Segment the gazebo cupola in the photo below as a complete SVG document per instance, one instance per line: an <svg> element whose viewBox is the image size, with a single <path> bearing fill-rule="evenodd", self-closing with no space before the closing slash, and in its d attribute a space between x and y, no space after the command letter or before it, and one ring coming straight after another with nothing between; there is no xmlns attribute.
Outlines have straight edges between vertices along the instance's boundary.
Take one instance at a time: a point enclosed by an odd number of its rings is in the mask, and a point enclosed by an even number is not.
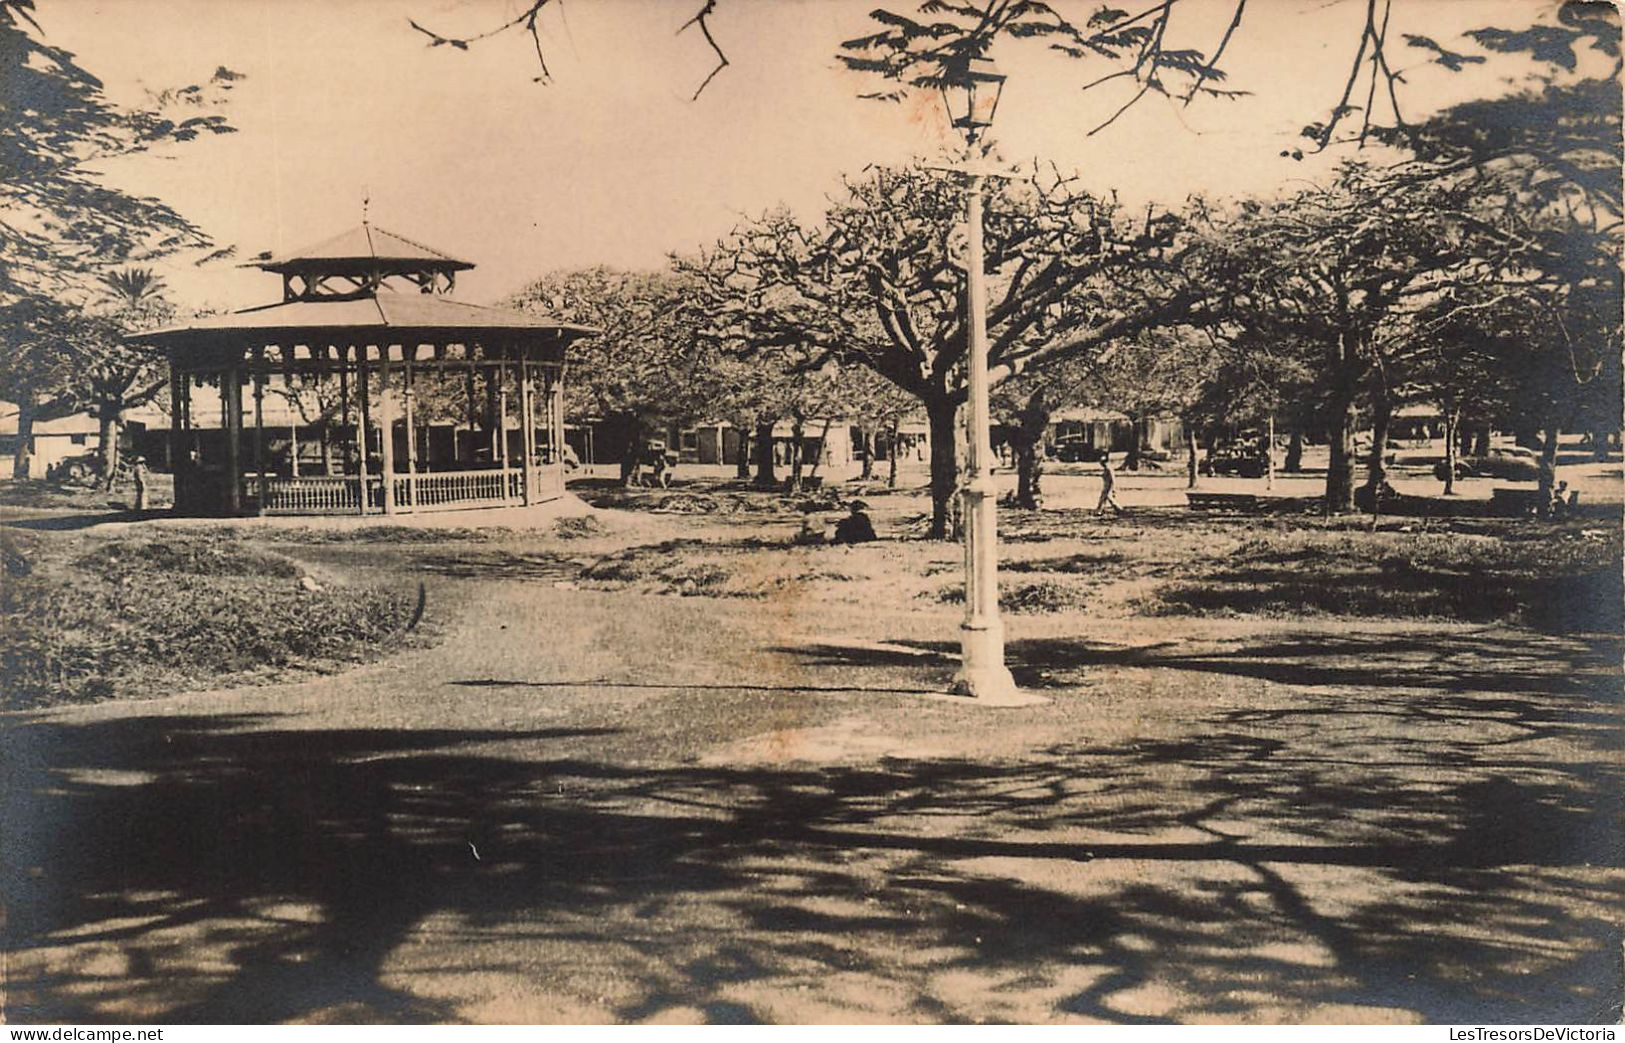
<svg viewBox="0 0 1625 1043"><path fill-rule="evenodd" d="M423 293L446 294L455 290L456 272L474 267L472 263L454 258L408 238L364 222L359 226L311 247L283 256L257 260L244 267L256 267L282 275L284 301L319 300L347 300L373 296L392 281L397 289L412 287Z"/></svg>
<svg viewBox="0 0 1625 1043"><path fill-rule="evenodd" d="M163 349L171 372L169 457L174 471L176 511L199 514L405 514L470 507L543 503L563 493L566 450L563 408L565 347L595 330L534 313L472 305L450 298L457 273L474 265L365 222L355 229L284 257L263 256L247 265L282 275L282 301L129 336L131 341Z"/></svg>

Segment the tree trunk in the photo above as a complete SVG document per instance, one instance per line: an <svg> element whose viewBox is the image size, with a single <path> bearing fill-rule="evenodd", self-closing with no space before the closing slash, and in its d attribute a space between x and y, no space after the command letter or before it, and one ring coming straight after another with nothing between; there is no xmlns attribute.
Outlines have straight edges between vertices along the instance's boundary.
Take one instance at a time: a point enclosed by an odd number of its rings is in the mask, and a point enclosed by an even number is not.
<svg viewBox="0 0 1625 1043"><path fill-rule="evenodd" d="M959 403L945 395L926 400L929 431L930 455L930 483L932 502L932 516L927 538L935 540L950 539L951 529L950 522L958 481L956 417Z"/></svg>
<svg viewBox="0 0 1625 1043"><path fill-rule="evenodd" d="M766 489L777 484L775 469L773 439L774 420L757 420L753 440L756 456L756 486Z"/></svg>
<svg viewBox="0 0 1625 1043"><path fill-rule="evenodd" d="M1325 509L1328 514L1348 513L1354 509L1356 455L1354 441L1357 420L1355 399L1362 375L1360 342L1355 331L1343 331L1327 345L1329 369L1334 383L1328 402L1325 428L1328 437L1329 459L1325 490Z"/></svg>
<svg viewBox="0 0 1625 1043"><path fill-rule="evenodd" d="M1354 509L1354 492L1356 457L1354 445L1355 411L1352 394L1340 388L1329 405L1326 426L1329 450L1329 459L1325 490L1325 508L1328 513L1346 513Z"/></svg>
<svg viewBox="0 0 1625 1043"><path fill-rule="evenodd" d="M1376 493L1386 481L1387 472L1385 459L1392 416L1392 405L1387 393L1379 392L1373 396L1373 421L1372 440L1367 462L1367 487Z"/></svg>
<svg viewBox="0 0 1625 1043"><path fill-rule="evenodd" d="M888 488L896 488L898 478L900 429L901 421L894 421L890 427L888 451Z"/></svg>
<svg viewBox="0 0 1625 1043"><path fill-rule="evenodd" d="M1016 424L1010 431L1008 442L1014 454L1018 478L1016 496L1017 505L1025 509L1036 510L1042 506L1042 464L1040 448L1052 414L1042 388L1032 394L1016 417Z"/></svg>
<svg viewBox="0 0 1625 1043"><path fill-rule="evenodd" d="M13 476L19 480L43 476L34 474L32 445L36 406L32 393L24 392L18 396L18 436L14 456Z"/></svg>
<svg viewBox="0 0 1625 1043"><path fill-rule="evenodd" d="M1288 448L1283 463L1283 471L1290 473L1299 473L1302 469L1302 459L1304 447L1304 437L1300 426L1294 423L1290 431Z"/></svg>
<svg viewBox="0 0 1625 1043"><path fill-rule="evenodd" d="M120 425L119 421L120 411L115 403L101 402L97 408L100 442L97 455L102 487L104 491L111 491L115 484L119 459L119 449L118 444Z"/></svg>
<svg viewBox="0 0 1625 1043"><path fill-rule="evenodd" d="M825 419L818 443L819 447L809 473L809 477L816 477L824 459L828 454L827 438L832 421Z"/></svg>
<svg viewBox="0 0 1625 1043"><path fill-rule="evenodd" d="M1131 414L1128 445L1122 469L1126 471L1139 471L1141 464L1141 417Z"/></svg>
<svg viewBox="0 0 1625 1043"><path fill-rule="evenodd" d="M1199 463L1198 459L1199 449L1196 427L1193 421L1186 420L1185 424L1187 488L1197 488L1199 473Z"/></svg>
<svg viewBox="0 0 1625 1043"><path fill-rule="evenodd" d="M788 491L793 494L799 493L802 487L803 469L803 449L804 423L801 415L793 414L791 429L791 442L789 462L791 470L789 480Z"/></svg>
<svg viewBox="0 0 1625 1043"><path fill-rule="evenodd" d="M1607 430L1598 429L1591 432L1593 461L1598 462L1606 461L1608 453L1609 436Z"/></svg>
<svg viewBox="0 0 1625 1043"><path fill-rule="evenodd" d="M738 429L738 439L735 456L736 472L736 478L741 481L748 481L750 477L750 434L749 429L741 425Z"/></svg>
<svg viewBox="0 0 1625 1043"><path fill-rule="evenodd" d="M1457 465L1457 444L1459 421L1459 410L1452 409L1447 406L1444 411L1445 470L1443 495L1448 496L1455 495L1455 472Z"/></svg>
<svg viewBox="0 0 1625 1043"><path fill-rule="evenodd" d="M874 433L870 427L862 426L859 430L859 445L861 466L860 479L864 481L870 481L873 477L874 453Z"/></svg>
<svg viewBox="0 0 1625 1043"><path fill-rule="evenodd" d="M639 469L642 452L641 440L642 428L641 418L634 415L624 427L624 446L620 458L620 479L623 486L632 487ZM488 414L495 417L495 408ZM495 385L488 382L488 389Z"/></svg>
<svg viewBox="0 0 1625 1043"><path fill-rule="evenodd" d="M1544 440L1540 447L1538 474L1539 503L1550 504L1552 490L1556 483L1556 463L1559 435L1558 426L1554 423L1546 428Z"/></svg>
<svg viewBox="0 0 1625 1043"><path fill-rule="evenodd" d="M1477 430L1474 438L1473 453L1480 456L1489 454L1490 448L1491 432L1489 426L1484 425Z"/></svg>

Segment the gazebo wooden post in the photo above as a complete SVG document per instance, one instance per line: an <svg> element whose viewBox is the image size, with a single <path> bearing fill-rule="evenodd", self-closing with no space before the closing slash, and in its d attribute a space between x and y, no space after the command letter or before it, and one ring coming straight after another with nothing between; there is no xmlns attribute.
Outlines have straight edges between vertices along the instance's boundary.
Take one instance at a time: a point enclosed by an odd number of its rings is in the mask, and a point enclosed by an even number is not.
<svg viewBox="0 0 1625 1043"><path fill-rule="evenodd" d="M380 348L380 391L378 403L379 422L381 430L381 471L383 512L387 515L394 515L396 511L394 488L393 406L389 395L390 346L384 343Z"/></svg>
<svg viewBox="0 0 1625 1043"><path fill-rule="evenodd" d="M340 427L349 427L351 423L351 398L347 351L341 347L335 347L334 351L337 362L339 381L340 407ZM347 460L341 466L341 474L348 471ZM348 448L343 446L344 456L348 457Z"/></svg>
<svg viewBox="0 0 1625 1043"><path fill-rule="evenodd" d="M467 421L468 431L468 449L472 455L475 450L475 438L477 429L476 374L470 345L465 342L462 346L466 369ZM465 463L459 457L458 464ZM468 463L474 463L472 458Z"/></svg>
<svg viewBox="0 0 1625 1043"><path fill-rule="evenodd" d="M509 476L510 472L506 426L508 395L506 385L506 362L499 358L495 364L494 377L497 391L496 398L497 407L495 427L501 476L501 497L504 503L510 502L509 487Z"/></svg>
<svg viewBox="0 0 1625 1043"><path fill-rule="evenodd" d="M369 513L370 508L368 484L368 429L370 425L369 390L366 368L366 345L357 343L354 347L356 357L357 401L358 415L356 443L358 448L359 513L363 515Z"/></svg>
<svg viewBox="0 0 1625 1043"><path fill-rule="evenodd" d="M266 503L268 495L268 483L264 459L264 412L263 408L265 365L265 348L256 344L253 350L253 358L251 362L255 424L253 454L256 477L256 515L263 516L266 512Z"/></svg>
<svg viewBox="0 0 1625 1043"><path fill-rule="evenodd" d="M175 350L166 352L169 371L170 411L170 435L165 450L165 462L172 476L177 472L177 462L181 457L179 446L183 428L182 417L184 394L182 390L183 380Z"/></svg>
<svg viewBox="0 0 1625 1043"><path fill-rule="evenodd" d="M227 429L227 445L225 505L227 512L233 515L240 515L242 510L241 485L241 444L242 408L240 378L241 374L240 363L234 363L221 374L221 394Z"/></svg>
<svg viewBox="0 0 1625 1043"><path fill-rule="evenodd" d="M406 429L406 470L407 474L406 495L408 507L415 509L417 502L416 462L417 454L414 401L415 397L413 363L418 345L403 345L404 376L403 383L404 417Z"/></svg>
<svg viewBox="0 0 1625 1043"><path fill-rule="evenodd" d="M552 424L550 438L554 439L554 451L553 462L560 467L561 481L564 461L565 440L563 398L563 365L559 364L551 367L549 371L550 378L549 397Z"/></svg>
<svg viewBox="0 0 1625 1043"><path fill-rule="evenodd" d="M520 414L522 429L521 450L523 459L522 492L523 503L529 505L536 500L535 472L536 458L534 432L534 398L529 360L522 355L518 365L520 388Z"/></svg>

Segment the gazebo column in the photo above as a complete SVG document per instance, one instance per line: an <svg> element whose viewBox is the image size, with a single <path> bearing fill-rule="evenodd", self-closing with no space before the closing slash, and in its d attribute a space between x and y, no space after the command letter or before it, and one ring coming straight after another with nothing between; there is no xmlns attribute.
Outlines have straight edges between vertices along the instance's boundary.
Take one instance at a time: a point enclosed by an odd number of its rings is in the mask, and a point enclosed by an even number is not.
<svg viewBox="0 0 1625 1043"><path fill-rule="evenodd" d="M266 512L266 503L268 495L268 481L265 468L264 454L264 418L263 411L265 355L263 347L257 346L254 350L251 369L253 383L254 425L253 461L256 474L256 515L263 516Z"/></svg>
<svg viewBox="0 0 1625 1043"><path fill-rule="evenodd" d="M340 403L340 428L349 427L351 423L351 400L348 353L343 347L336 347L335 352L338 371ZM349 469L346 460L341 462L340 473L347 473ZM349 449L343 448L344 456L348 457Z"/></svg>
<svg viewBox="0 0 1625 1043"><path fill-rule="evenodd" d="M501 498L505 503L510 501L509 488L509 475L510 471L506 427L508 396L506 385L506 363L498 359L493 370L496 389L495 435L501 475Z"/></svg>
<svg viewBox="0 0 1625 1043"><path fill-rule="evenodd" d="M221 374L221 394L227 434L225 480L225 509L229 514L238 515L242 513L241 480L241 436L242 422L241 371L239 365L233 365Z"/></svg>
<svg viewBox="0 0 1625 1043"><path fill-rule="evenodd" d="M523 458L522 498L525 505L535 502L537 491L535 483L537 461L536 457L534 417L534 397L531 371L528 359L521 357L519 364L520 398L520 413L522 429L521 450Z"/></svg>
<svg viewBox="0 0 1625 1043"><path fill-rule="evenodd" d="M170 434L165 451L165 462L172 476L177 472L177 462L183 457L179 447L183 429L182 420L182 412L184 401L182 388L184 382L175 352L172 350L166 353L169 370L170 416Z"/></svg>
<svg viewBox="0 0 1625 1043"><path fill-rule="evenodd" d="M548 392L551 412L551 435L554 451L553 462L559 465L563 474L565 444L563 389L563 365L554 365L548 370L550 380Z"/></svg>
<svg viewBox="0 0 1625 1043"><path fill-rule="evenodd" d="M403 347L404 383L403 392L407 455L406 464L407 481L406 486L407 505L414 510L417 503L416 463L417 447L415 428L415 395L413 361L418 346L411 345Z"/></svg>
<svg viewBox="0 0 1625 1043"><path fill-rule="evenodd" d="M356 427L357 433L359 492L358 501L360 514L366 515L370 510L368 487L368 429L370 425L369 390L366 361L366 346L357 344L354 349L356 354L358 421Z"/></svg>
<svg viewBox="0 0 1625 1043"><path fill-rule="evenodd" d="M389 344L380 345L380 392L378 404L379 423L381 430L381 469L383 512L387 515L394 515L396 511L394 487L393 408L389 393Z"/></svg>
<svg viewBox="0 0 1625 1043"><path fill-rule="evenodd" d="M476 388L476 368L473 360L471 346L466 343L462 346L466 365L466 387L467 405L468 449L471 457L465 464L472 466L478 457L474 457L478 415ZM465 463L459 456L458 461L460 465Z"/></svg>

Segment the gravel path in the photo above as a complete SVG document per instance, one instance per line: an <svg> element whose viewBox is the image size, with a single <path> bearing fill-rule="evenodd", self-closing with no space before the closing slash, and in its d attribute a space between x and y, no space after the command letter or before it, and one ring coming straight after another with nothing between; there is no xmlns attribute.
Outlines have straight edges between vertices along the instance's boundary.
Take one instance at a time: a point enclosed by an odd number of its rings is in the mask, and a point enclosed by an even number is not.
<svg viewBox="0 0 1625 1043"><path fill-rule="evenodd" d="M208 1021L749 1022L1133 1021L1612 1022L1620 1018L1619 641L1446 624L1157 620L1011 617L1011 657L1021 683L1050 697L1045 706L987 711L939 695L952 671L953 606L856 607L795 591L752 600L573 590L545 571L416 572L375 546L327 546L313 561L422 576L446 639L332 679L0 717L7 1021Z"/></svg>

